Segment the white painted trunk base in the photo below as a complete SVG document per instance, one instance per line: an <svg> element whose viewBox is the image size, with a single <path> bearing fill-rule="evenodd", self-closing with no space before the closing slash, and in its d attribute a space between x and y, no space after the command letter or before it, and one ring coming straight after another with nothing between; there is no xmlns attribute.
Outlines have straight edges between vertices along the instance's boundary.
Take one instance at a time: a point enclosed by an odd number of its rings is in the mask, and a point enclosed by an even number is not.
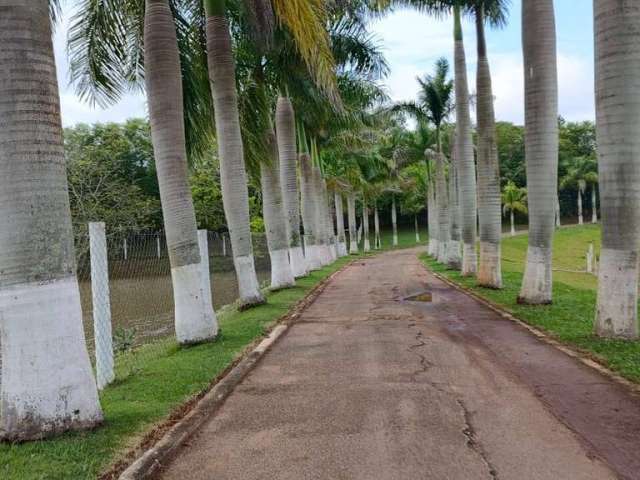
<svg viewBox="0 0 640 480"><path fill-rule="evenodd" d="M398 237L397 233L394 232L393 237L393 246L397 246L398 244Z"/></svg>
<svg viewBox="0 0 640 480"><path fill-rule="evenodd" d="M323 267L332 263L333 261L331 252L330 245L324 244L322 244L318 246L319 257L321 263L321 267Z"/></svg>
<svg viewBox="0 0 640 480"><path fill-rule="evenodd" d="M307 263L307 267L309 271L317 270L322 268L322 263L320 255L319 247L316 245L307 245L305 252L305 259Z"/></svg>
<svg viewBox="0 0 640 480"><path fill-rule="evenodd" d="M337 245L334 241L330 246L330 250L332 261L332 262L336 261L338 257L338 252Z"/></svg>
<svg viewBox="0 0 640 480"><path fill-rule="evenodd" d="M545 248L528 246L527 257L525 268L525 272L521 289L518 299L518 303L535 304L549 304L552 300L552 252L551 248Z"/></svg>
<svg viewBox="0 0 640 480"><path fill-rule="evenodd" d="M289 259L290 265L294 278L300 278L305 276L308 274L307 265L304 254L303 249L300 245L296 247L289 248Z"/></svg>
<svg viewBox="0 0 640 480"><path fill-rule="evenodd" d="M490 288L502 289L501 260L501 248L500 244L481 242L480 245L480 260L477 279L478 285Z"/></svg>
<svg viewBox="0 0 640 480"><path fill-rule="evenodd" d="M339 257L343 257L348 255L348 251L347 247L346 242L339 242L337 247L338 251L338 255Z"/></svg>
<svg viewBox="0 0 640 480"><path fill-rule="evenodd" d="M472 276L476 275L477 271L477 253L475 244L468 244L464 243L463 246L462 263L462 267L461 272L463 276Z"/></svg>
<svg viewBox="0 0 640 480"><path fill-rule="evenodd" d="M215 338L218 332L217 319L212 306L210 282L208 268L205 276L203 262L196 264L191 264L171 269L174 298L176 339L181 344L190 344L202 342Z"/></svg>
<svg viewBox="0 0 640 480"><path fill-rule="evenodd" d="M2 320L0 327L2 370L0 393L0 439L15 441L31 440L63 432L67 430L93 427L102 421L102 414L84 338L79 290L76 278L72 277L44 284L31 283L0 289L0 309Z"/></svg>
<svg viewBox="0 0 640 480"><path fill-rule="evenodd" d="M270 289L277 289L287 288L295 285L295 281L289 260L289 254L288 249L282 249L270 252L269 252L271 263L271 278Z"/></svg>
<svg viewBox="0 0 640 480"><path fill-rule="evenodd" d="M438 248L436 254L438 263L446 263L448 258L449 246L449 242L438 241L437 246Z"/></svg>
<svg viewBox="0 0 640 480"><path fill-rule="evenodd" d="M450 267L455 269L460 270L462 266L461 243L459 240L450 240L448 244L446 264Z"/></svg>
<svg viewBox="0 0 640 480"><path fill-rule="evenodd" d="M354 237L350 242L350 246L349 253L352 254L358 254L358 244Z"/></svg>
<svg viewBox="0 0 640 480"><path fill-rule="evenodd" d="M600 258L595 333L601 337L634 339L638 337L637 305L638 295L638 278L639 270L638 265L639 257L637 251L625 251L602 248Z"/></svg>
<svg viewBox="0 0 640 480"><path fill-rule="evenodd" d="M264 298L260 291L259 285L255 273L254 259L253 255L242 256L234 257L234 263L237 277L239 292L240 304L240 308L245 308L259 304L264 303Z"/></svg>
<svg viewBox="0 0 640 480"><path fill-rule="evenodd" d="M370 242L368 238L365 238L364 241L364 248L363 246L364 252L369 252L371 251L371 247Z"/></svg>
<svg viewBox="0 0 640 480"><path fill-rule="evenodd" d="M439 246L439 241L435 238L431 238L429 239L428 248L428 254L434 257L436 257L438 252Z"/></svg>

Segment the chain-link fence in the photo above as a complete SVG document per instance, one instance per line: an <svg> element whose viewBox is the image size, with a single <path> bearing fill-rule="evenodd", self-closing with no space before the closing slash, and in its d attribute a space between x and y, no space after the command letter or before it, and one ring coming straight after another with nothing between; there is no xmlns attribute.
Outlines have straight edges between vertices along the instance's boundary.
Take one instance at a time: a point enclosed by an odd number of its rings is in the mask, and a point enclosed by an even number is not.
<svg viewBox="0 0 640 480"><path fill-rule="evenodd" d="M98 384L102 387L112 379L108 357L111 350L119 358L118 368L125 368L125 375L130 372L151 343L174 335L174 309L171 270L165 238L162 233L127 234L91 224L89 231L78 234L75 241L77 256L78 274L87 347L95 364ZM238 297L238 287L234 268L231 244L227 233L207 232L209 263L213 303L215 309L235 302ZM259 281L264 284L270 277L270 264L265 235L253 234L255 263Z"/></svg>

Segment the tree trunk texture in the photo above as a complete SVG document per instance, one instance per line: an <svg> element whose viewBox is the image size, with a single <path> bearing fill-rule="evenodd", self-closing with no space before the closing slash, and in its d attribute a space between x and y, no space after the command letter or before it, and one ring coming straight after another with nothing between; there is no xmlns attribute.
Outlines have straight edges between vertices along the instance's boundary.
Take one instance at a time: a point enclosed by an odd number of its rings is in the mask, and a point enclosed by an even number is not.
<svg viewBox="0 0 640 480"><path fill-rule="evenodd" d="M583 217L582 193L582 192L579 188L578 190L577 195L577 201L578 215L579 225L583 225L584 222Z"/></svg>
<svg viewBox="0 0 640 480"><path fill-rule="evenodd" d="M318 244L318 238L319 233L317 229L316 219L317 201L314 189L313 166L312 168L311 159L308 153L301 153L299 156L301 180L300 184L303 226L304 230L304 235L305 257L308 270L316 270L322 267Z"/></svg>
<svg viewBox="0 0 640 480"><path fill-rule="evenodd" d="M437 260L441 263L446 263L448 259L450 235L449 214L449 202L445 169L445 158L441 151L436 154L436 192L435 190L438 220L438 243Z"/></svg>
<svg viewBox="0 0 640 480"><path fill-rule="evenodd" d="M260 164L262 198L263 202L263 215L268 248L271 261L271 279L270 288L276 290L293 286L295 282L293 272L289 260L289 245L287 231L287 222L283 203L276 138L273 131L268 131L267 136L267 142L270 147L271 158Z"/></svg>
<svg viewBox="0 0 640 480"><path fill-rule="evenodd" d="M357 254L359 249L358 246L357 236L356 219L356 202L355 193L349 192L347 196L348 223L349 227L349 242L350 240L349 253L352 254Z"/></svg>
<svg viewBox="0 0 640 480"><path fill-rule="evenodd" d="M397 218L396 201L395 194L392 193L391 215L392 227L392 234L393 236L392 241L393 246L397 246L398 244Z"/></svg>
<svg viewBox="0 0 640 480"><path fill-rule="evenodd" d="M478 204L480 243L480 255L477 279L478 285L490 288L502 288L501 261L501 211L500 178L498 155L496 143L496 134L494 104L491 75L487 54L484 25L485 20L483 10L480 6L476 13L477 48L478 58L476 91L477 89L477 125L478 139L477 160Z"/></svg>
<svg viewBox="0 0 640 480"><path fill-rule="evenodd" d="M300 232L300 196L298 184L297 163L297 154L295 128L295 119L293 107L289 98L281 96L277 99L275 119L279 159L280 182L283 196L283 202L287 232L287 238L291 268L295 277L300 278L307 274L307 265L303 253L302 238Z"/></svg>
<svg viewBox="0 0 640 480"><path fill-rule="evenodd" d="M638 81L640 73L640 5L636 0L594 0L595 27L596 125L599 160L599 181L601 206L602 246L600 259L595 330L597 336L634 339L638 337L637 304L638 298L640 210L638 206L640 202L640 122L640 97L638 93Z"/></svg>
<svg viewBox="0 0 640 480"><path fill-rule="evenodd" d="M381 249L381 241L380 228L379 215L377 205L374 201L374 248L377 249Z"/></svg>
<svg viewBox="0 0 640 480"><path fill-rule="evenodd" d="M363 248L364 252L370 252L371 250L369 235L369 211L366 198L363 193L362 202L362 222L364 242L364 246Z"/></svg>
<svg viewBox="0 0 640 480"><path fill-rule="evenodd" d="M346 235L345 231L344 218L343 201L342 194L336 190L334 194L334 201L336 217L337 234L338 252L339 256L342 257L348 255L346 240Z"/></svg>
<svg viewBox="0 0 640 480"><path fill-rule="evenodd" d="M456 150L460 192L461 223L463 247L462 276L474 276L477 271L476 234L477 210L476 177L469 105L469 95L466 62L459 8L454 8L455 66L456 129Z"/></svg>
<svg viewBox="0 0 640 480"><path fill-rule="evenodd" d="M67 431L94 427L103 420L84 336L80 298L76 272L72 225L67 186L58 90L49 16L49 3L44 1L14 0L0 9L0 118L2 123L0 137L0 264L0 440L19 441L38 439Z"/></svg>
<svg viewBox="0 0 640 480"><path fill-rule="evenodd" d="M455 157L455 147L453 148L451 160L449 176L449 203L450 225L450 238L448 251L447 264L451 269L461 270L462 265L461 248L460 241L461 237L460 226L460 213L458 187L458 178L457 167Z"/></svg>
<svg viewBox="0 0 640 480"><path fill-rule="evenodd" d="M191 344L215 338L218 332L217 319L213 311L208 268L206 272L201 271L208 262L202 262L198 241L196 217L189 185L184 126L181 70L175 26L168 0L147 0L145 11L145 76L151 133L170 263L174 296L176 336L180 344Z"/></svg>
<svg viewBox="0 0 640 480"><path fill-rule="evenodd" d="M247 179L239 118L236 85L235 64L229 27L224 10L225 2L221 0L216 2L206 2L207 10L206 28L209 75L214 106L216 130L220 167L220 179L225 215L229 230L238 282L241 309L264 303L264 298L260 290L255 268L251 236ZM211 10L211 3L215 3L216 9Z"/></svg>
<svg viewBox="0 0 640 480"><path fill-rule="evenodd" d="M525 146L526 166L529 207L529 242L524 277L518 301L522 303L535 304L546 304L552 302L552 240L554 229L554 202L557 192L558 144L558 93L555 22L553 4L553 0L524 0L522 10L522 26L525 81L525 127L526 131Z"/></svg>

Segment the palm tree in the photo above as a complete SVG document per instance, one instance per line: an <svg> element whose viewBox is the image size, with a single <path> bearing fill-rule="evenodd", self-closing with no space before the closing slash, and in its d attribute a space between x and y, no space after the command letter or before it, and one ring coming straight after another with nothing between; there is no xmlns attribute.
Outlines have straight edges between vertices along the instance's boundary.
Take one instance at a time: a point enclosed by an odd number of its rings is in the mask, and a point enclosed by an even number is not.
<svg viewBox="0 0 640 480"><path fill-rule="evenodd" d="M141 86L143 77L139 72L149 70L144 78L147 91L152 138L171 267L174 298L176 335L179 343L188 344L214 338L217 334L217 321L213 310L207 272L203 272L197 237L197 228L191 193L188 185L187 148L196 155L208 148L211 139L209 98L206 74L202 74L205 58L203 51L198 51L198 27L185 27L198 19L198 10L191 5L171 3L167 0L146 0L146 2L125 2L121 5L85 2L74 19L70 31L71 75L82 97L103 105L115 102L128 87Z"/></svg>
<svg viewBox="0 0 640 480"><path fill-rule="evenodd" d="M524 214L528 213L526 204L527 200L527 192L525 188L517 187L511 180L503 189L501 199L504 214L510 213L510 232L511 236L516 235L514 214L517 212Z"/></svg>
<svg viewBox="0 0 640 480"><path fill-rule="evenodd" d="M456 170L458 177L460 196L461 221L463 246L462 275L475 275L477 270L476 236L477 208L476 177L469 105L469 95L466 62L461 21L461 7L457 1L453 7L454 21L455 97L456 119Z"/></svg>
<svg viewBox="0 0 640 480"><path fill-rule="evenodd" d="M435 128L435 135L436 151L425 152L429 160L433 161L436 165L435 182L435 200L438 223L437 231L438 235L437 241L438 249L436 254L439 261L443 263L448 263L451 254L449 220L449 195L447 190L446 171L446 159L442 151L442 142L441 133L443 125L452 110L453 81L447 80L449 65L445 58L439 58L436 63L434 75L425 75L424 79L418 78L420 89L417 103L403 103L396 105L394 109L403 111L411 115L419 122L430 122Z"/></svg>
<svg viewBox="0 0 640 480"><path fill-rule="evenodd" d="M491 76L487 53L485 34L485 22L487 18L494 25L503 25L506 6L506 0L476 0L474 7L477 38L477 95L476 100L478 144L477 152L478 176L478 206L480 237L480 259L477 280L479 285L491 288L502 288L501 261L500 173L496 141L496 133Z"/></svg>
<svg viewBox="0 0 640 480"><path fill-rule="evenodd" d="M0 53L0 117L3 123L0 135L0 209L4 225L0 230L0 307L2 322L0 404L0 440L21 441L37 439L66 431L94 427L103 420L83 332L81 306L76 271L72 226L65 169L59 99L48 1L16 0L4 5L0 19L0 42L4 47Z"/></svg>
<svg viewBox="0 0 640 480"><path fill-rule="evenodd" d="M640 137L637 120L640 115L640 105L636 89L640 60L637 49L640 39L640 11L635 0L596 0L594 4L595 36L596 106L596 124L599 155L602 235L595 328L596 334L605 337L638 338L637 315L639 266L640 220L637 207L640 202L640 192L637 187L640 177L640 160L638 156Z"/></svg>
<svg viewBox="0 0 640 480"><path fill-rule="evenodd" d="M558 102L556 38L553 0L523 0L522 9L522 21L525 82L525 122L526 132L525 147L529 209L529 243L524 277L518 301L522 303L535 304L549 304L552 300L552 241L555 215L554 202L557 190L558 144Z"/></svg>
<svg viewBox="0 0 640 480"><path fill-rule="evenodd" d="M300 194L298 185L297 164L297 155L294 111L290 98L279 95L276 106L276 128L280 167L280 180L286 220L287 236L291 268L296 278L307 275L307 263L304 257L300 232L300 205L299 200Z"/></svg>
<svg viewBox="0 0 640 480"><path fill-rule="evenodd" d="M598 182L597 165L596 159L591 157L579 157L574 159L569 166L566 174L562 179L560 183L561 188L577 188L577 202L579 223L581 226L584 222L583 217L583 206L582 197L586 192L587 187L591 186L592 219L592 223L597 223L596 194L596 187Z"/></svg>
<svg viewBox="0 0 640 480"><path fill-rule="evenodd" d="M181 344L195 343L215 338L218 332L217 320L212 305L209 283L209 271L204 272L198 241L195 211L188 182L187 154L185 144L182 89L179 52L173 16L168 0L146 0L144 29L146 86L148 101L151 132L170 260L174 297L176 337Z"/></svg>
<svg viewBox="0 0 640 480"><path fill-rule="evenodd" d="M220 178L224 208L231 242L235 268L238 281L239 298L241 309L264 303L264 298L260 290L255 269L250 229L247 178L241 132L236 86L235 62L228 22L226 16L226 0L204 0L206 15L206 30L209 74L215 117L216 134L220 165Z"/></svg>

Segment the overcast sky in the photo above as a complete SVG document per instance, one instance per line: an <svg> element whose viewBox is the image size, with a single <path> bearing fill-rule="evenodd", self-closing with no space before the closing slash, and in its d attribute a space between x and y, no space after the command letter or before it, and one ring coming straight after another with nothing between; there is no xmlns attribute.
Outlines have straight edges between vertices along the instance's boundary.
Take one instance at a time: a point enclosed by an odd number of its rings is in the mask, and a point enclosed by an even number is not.
<svg viewBox="0 0 640 480"><path fill-rule="evenodd" d="M453 44L451 19L436 20L410 10L400 10L370 26L383 48L392 71L385 82L389 94L393 100L414 99L417 91L416 76L431 72L437 57L446 56L452 65ZM555 0L557 23L560 114L569 120L590 120L594 119L592 0ZM512 0L508 26L500 31L487 31L489 56L492 73L497 119L523 123L523 79L521 41L520 8L521 0ZM71 12L70 1L64 5L62 24L58 25L54 39L61 94L62 117L65 127L80 122L124 121L128 118L146 116L145 98L139 94L128 95L118 104L105 110L80 102L68 82L68 63L65 48L67 28ZM473 26L467 22L464 27L470 91L475 92L475 35Z"/></svg>

